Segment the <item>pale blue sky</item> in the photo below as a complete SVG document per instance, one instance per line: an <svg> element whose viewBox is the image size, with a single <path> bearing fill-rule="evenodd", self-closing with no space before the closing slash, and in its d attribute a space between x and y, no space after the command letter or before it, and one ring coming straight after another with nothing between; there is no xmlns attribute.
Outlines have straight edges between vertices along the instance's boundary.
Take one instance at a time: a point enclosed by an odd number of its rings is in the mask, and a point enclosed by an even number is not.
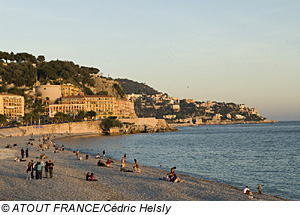
<svg viewBox="0 0 300 215"><path fill-rule="evenodd" d="M238 103L257 108L262 115L274 120L300 120L300 1L253 0L251 1L235 0L218 1L214 0L206 1L197 0L189 1L146 0L92 1L61 0L41 1L23 1L19 0L5 1L0 0L0 50L31 53L36 56L41 54L45 56L47 61L55 59L69 60L81 65L98 67L105 76L127 78L146 83L158 90L180 98L191 98L201 101L212 100Z"/></svg>

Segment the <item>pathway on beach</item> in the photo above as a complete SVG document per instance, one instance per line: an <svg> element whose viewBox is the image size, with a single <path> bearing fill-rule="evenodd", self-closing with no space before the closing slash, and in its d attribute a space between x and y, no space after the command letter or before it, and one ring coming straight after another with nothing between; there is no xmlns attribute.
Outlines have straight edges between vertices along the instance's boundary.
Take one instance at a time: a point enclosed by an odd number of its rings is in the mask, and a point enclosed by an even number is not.
<svg viewBox="0 0 300 215"><path fill-rule="evenodd" d="M37 151L37 141L34 141L34 146L27 146L29 137L14 137L12 138L0 138L0 184L1 188L0 195L0 201L32 200L81 201L85 201L89 200L96 201L119 201L123 200L128 201L175 201L182 200L197 201L201 200L210 201L240 201L249 200L246 195L242 194L242 190L231 186L210 181L195 178L185 175L178 174L185 182L179 183L166 182L160 179L167 174L167 171L143 166L141 166L142 174L119 172L120 161L114 161L112 168L100 167L96 165L97 159L91 157L87 160L77 160L75 154L70 151L61 152L56 154L53 147L44 152ZM54 165L54 178L50 179L43 178L42 180L26 180L26 167L29 160L37 161L40 154L45 154L48 158L43 161L53 160ZM29 159L25 162L14 162L15 155L19 156L21 147L29 148ZM253 200L283 200L279 198L265 195L258 196L255 192ZM93 172L98 181L88 182L84 179L87 172ZM13 145L15 142L19 145L10 149L3 149L8 144ZM133 164L126 163L126 168L131 169ZM81 155L84 159L86 155ZM45 176L43 169L43 177Z"/></svg>

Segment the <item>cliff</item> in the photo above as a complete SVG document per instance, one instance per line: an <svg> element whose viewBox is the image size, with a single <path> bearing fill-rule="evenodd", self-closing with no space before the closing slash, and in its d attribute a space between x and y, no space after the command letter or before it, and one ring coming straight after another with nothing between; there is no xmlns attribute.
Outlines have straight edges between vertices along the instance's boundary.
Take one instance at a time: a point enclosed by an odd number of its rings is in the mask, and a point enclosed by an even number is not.
<svg viewBox="0 0 300 215"><path fill-rule="evenodd" d="M89 86L90 89L94 94L111 95L115 97L120 98L124 96L124 94L121 86L118 81L114 80L110 78L106 78L99 75L100 74L96 74L91 77L94 82L94 87Z"/></svg>

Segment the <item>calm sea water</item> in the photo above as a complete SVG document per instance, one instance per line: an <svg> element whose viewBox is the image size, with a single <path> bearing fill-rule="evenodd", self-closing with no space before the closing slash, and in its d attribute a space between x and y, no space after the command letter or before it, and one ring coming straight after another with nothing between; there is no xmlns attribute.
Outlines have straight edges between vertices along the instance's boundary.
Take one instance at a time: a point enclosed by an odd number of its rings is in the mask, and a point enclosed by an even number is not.
<svg viewBox="0 0 300 215"><path fill-rule="evenodd" d="M232 185L243 189L247 184L251 190L257 191L258 184L262 184L264 193L292 200L300 200L300 122L281 122L273 124L233 125L216 125L179 128L179 132L173 132L149 134L140 134L108 137L68 138L55 141L74 150L78 148L81 152L95 155L99 149L101 155L104 148L106 151L106 157L111 157L114 159L121 159L125 152L127 154L127 161L132 162L135 157L140 164L169 170L173 166L177 166L177 172L186 173L192 176L207 179Z"/></svg>

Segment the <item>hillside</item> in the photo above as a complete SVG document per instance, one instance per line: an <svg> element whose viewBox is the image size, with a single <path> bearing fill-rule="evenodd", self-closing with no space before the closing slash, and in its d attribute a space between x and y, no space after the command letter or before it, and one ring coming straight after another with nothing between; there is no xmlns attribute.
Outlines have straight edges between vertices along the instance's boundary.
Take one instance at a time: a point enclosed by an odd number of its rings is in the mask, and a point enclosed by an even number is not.
<svg viewBox="0 0 300 215"><path fill-rule="evenodd" d="M72 84L80 89L86 95L111 95L120 98L125 98L125 94L140 94L129 97L135 104L135 108L136 114L140 117L150 117L163 118L173 122L185 122L191 118L195 121L202 122L237 121L256 122L266 120L258 112L255 108L250 108L243 105L233 103L196 101L192 99L179 99L160 92L149 86L144 83L140 83L132 80L121 78L115 79L104 77L100 75L100 70L96 68L80 66L70 61L62 61L58 60L46 62L45 57L41 55L37 57L27 53L9 53L0 51L0 93L10 93L25 96L25 112L34 115L26 115L29 117L39 118L39 116L44 114L45 104L40 98L33 96L31 98L29 91L34 92L33 89L36 83L44 84L48 83L57 85L62 84Z"/></svg>
<svg viewBox="0 0 300 215"><path fill-rule="evenodd" d="M0 51L0 93L3 92L24 95L24 90L32 89L38 80L42 84L50 83L51 84L63 84L70 83L77 87L87 95L91 95L95 94L102 95L112 95L118 97L125 97L122 88L117 81L115 81L110 78L106 78L99 75L100 70L96 68L80 66L71 61L64 61L58 60L46 62L45 57L41 55L37 57L27 53L17 53L17 54Z"/></svg>
<svg viewBox="0 0 300 215"><path fill-rule="evenodd" d="M114 79L119 82L122 87L125 94L133 94L131 93L138 94L154 95L160 92L158 92L158 91L149 86L144 83L140 83L132 80L127 79L123 79L117 78L118 79Z"/></svg>

